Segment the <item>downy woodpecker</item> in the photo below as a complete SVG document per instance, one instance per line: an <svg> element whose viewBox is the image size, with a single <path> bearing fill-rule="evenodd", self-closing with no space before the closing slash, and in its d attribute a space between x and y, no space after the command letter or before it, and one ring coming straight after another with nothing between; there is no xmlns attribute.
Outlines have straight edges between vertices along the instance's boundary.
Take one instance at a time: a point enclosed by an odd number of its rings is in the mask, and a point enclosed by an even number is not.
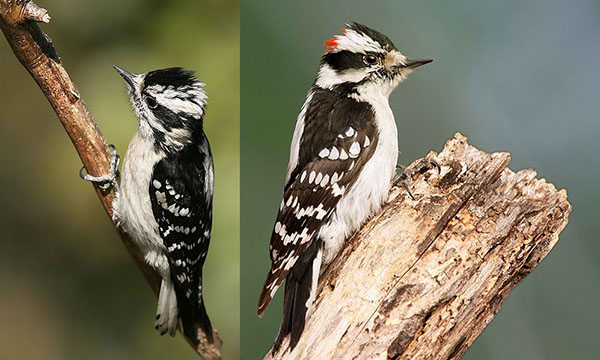
<svg viewBox="0 0 600 360"><path fill-rule="evenodd" d="M173 336L181 318L183 333L194 342L198 339L198 329L202 328L212 342L212 327L205 308L202 293L202 268L206 258L211 234L214 180L213 161L209 143L203 129L203 121L207 97L203 89L204 84L196 79L193 72L178 68L161 69L141 74L133 74L114 66L126 83L134 110L140 121L138 129L129 145L124 161L120 182L116 184L118 159L113 147L112 173L99 177L81 174L84 179L114 186L116 195L113 205L115 221L131 238L140 249L146 262L162 277L159 294L155 326L161 335L167 333Z"/></svg>
<svg viewBox="0 0 600 360"><path fill-rule="evenodd" d="M388 100L390 93L417 67L433 61L428 59L410 59L401 54L387 36L361 24L353 23L347 25L342 34L325 41L328 51L322 56L317 77L309 91L297 120L292 140L283 197L272 234L269 249L272 265L259 298L258 315L262 316L280 285L286 280L283 318L274 349L278 348L289 333L291 349L297 344L314 301L320 272L335 258L344 243L369 217L378 212L388 195L395 172L398 154L397 127Z"/></svg>

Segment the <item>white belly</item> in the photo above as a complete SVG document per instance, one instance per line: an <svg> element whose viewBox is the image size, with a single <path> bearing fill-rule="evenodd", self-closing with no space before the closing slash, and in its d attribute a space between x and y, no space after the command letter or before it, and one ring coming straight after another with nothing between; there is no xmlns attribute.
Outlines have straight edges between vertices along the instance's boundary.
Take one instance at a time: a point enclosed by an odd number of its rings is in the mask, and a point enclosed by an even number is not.
<svg viewBox="0 0 600 360"><path fill-rule="evenodd" d="M135 244L139 247L147 262L161 273L168 269L164 252L164 246L158 230L158 225L153 214L149 194L149 186L154 164L164 156L161 152L155 151L151 142L137 132L128 148L124 161L120 183L120 191L113 204L114 212L113 216L121 228L131 237Z"/></svg>
<svg viewBox="0 0 600 360"><path fill-rule="evenodd" d="M370 160L366 163L357 180L340 201L337 205L328 224L318 233L324 244L323 263L328 264L333 260L342 247L344 241L360 228L369 217L379 212L389 193L392 179L395 175L398 158L398 134L393 114L386 97L382 97L375 101L368 99L374 109L379 138L377 143L377 147Z"/></svg>

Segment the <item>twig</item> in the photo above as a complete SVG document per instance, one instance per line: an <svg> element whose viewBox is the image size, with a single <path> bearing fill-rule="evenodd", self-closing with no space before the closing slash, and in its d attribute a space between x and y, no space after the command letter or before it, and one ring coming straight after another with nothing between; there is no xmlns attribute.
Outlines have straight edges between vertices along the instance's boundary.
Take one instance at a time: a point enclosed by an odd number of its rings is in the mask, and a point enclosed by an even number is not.
<svg viewBox="0 0 600 360"><path fill-rule="evenodd" d="M110 169L110 156L105 139L81 97L75 85L62 65L50 38L42 32L36 22L48 23L50 19L48 12L29 0L0 0L0 27L15 55L31 75L47 98L65 129L89 174L96 176L108 173ZM142 255L128 236L116 227L127 249L144 275L153 292L157 295L161 277L144 262ZM221 359L221 341L215 329L213 335L215 344L207 344L205 335L201 333L200 346L195 351L206 359ZM112 203L114 196L113 190L103 191L95 185L95 190L108 215L112 220ZM191 345L191 340L187 339Z"/></svg>
<svg viewBox="0 0 600 360"><path fill-rule="evenodd" d="M348 243L340 255L322 275L315 308L296 347L290 353L287 340L276 354L268 353L264 359L459 359L495 315L510 292L548 253L558 240L558 235L567 224L571 208L564 190L557 191L553 185L536 178L536 173L530 169L514 172L507 168L510 158L508 153L488 154L469 145L463 135L457 134L445 146L440 154L431 153L426 157L436 159L443 169L440 175L434 170L415 175L411 191L416 199L411 199L404 189L393 188L391 195L392 199L378 216L372 219Z"/></svg>

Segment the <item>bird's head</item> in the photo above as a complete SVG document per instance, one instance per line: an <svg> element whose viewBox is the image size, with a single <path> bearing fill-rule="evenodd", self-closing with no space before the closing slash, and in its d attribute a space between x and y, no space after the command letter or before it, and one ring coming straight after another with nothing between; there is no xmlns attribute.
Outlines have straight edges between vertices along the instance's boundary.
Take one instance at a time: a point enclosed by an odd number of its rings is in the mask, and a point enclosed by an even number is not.
<svg viewBox="0 0 600 360"><path fill-rule="evenodd" d="M315 84L323 88L332 89L343 89L352 91L369 90L379 92L385 96L389 95L401 81L417 67L429 63L432 59L409 59L401 53L387 36L364 25L353 23L346 26L341 35L337 35L326 41L327 51L322 57L318 76Z"/></svg>
<svg viewBox="0 0 600 360"><path fill-rule="evenodd" d="M202 131L202 123L207 100L207 96L203 89L204 84L195 78L194 72L177 67L156 70L140 74L133 74L114 65L115 70L123 77L128 88L131 102L140 121L140 133L154 140L156 146L168 152L175 151L192 142Z"/></svg>

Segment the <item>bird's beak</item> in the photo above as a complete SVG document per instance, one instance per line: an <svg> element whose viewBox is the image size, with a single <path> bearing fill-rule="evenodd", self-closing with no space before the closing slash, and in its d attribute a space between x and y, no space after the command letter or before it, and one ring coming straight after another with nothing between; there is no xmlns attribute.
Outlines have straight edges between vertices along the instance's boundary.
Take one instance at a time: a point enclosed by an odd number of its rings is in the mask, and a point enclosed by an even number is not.
<svg viewBox="0 0 600 360"><path fill-rule="evenodd" d="M135 89L137 85L137 75L129 72L115 65L112 66L125 81L130 88L131 89Z"/></svg>
<svg viewBox="0 0 600 360"><path fill-rule="evenodd" d="M413 69L418 67L429 63L433 61L433 59L406 59L404 62L404 67L408 68Z"/></svg>

